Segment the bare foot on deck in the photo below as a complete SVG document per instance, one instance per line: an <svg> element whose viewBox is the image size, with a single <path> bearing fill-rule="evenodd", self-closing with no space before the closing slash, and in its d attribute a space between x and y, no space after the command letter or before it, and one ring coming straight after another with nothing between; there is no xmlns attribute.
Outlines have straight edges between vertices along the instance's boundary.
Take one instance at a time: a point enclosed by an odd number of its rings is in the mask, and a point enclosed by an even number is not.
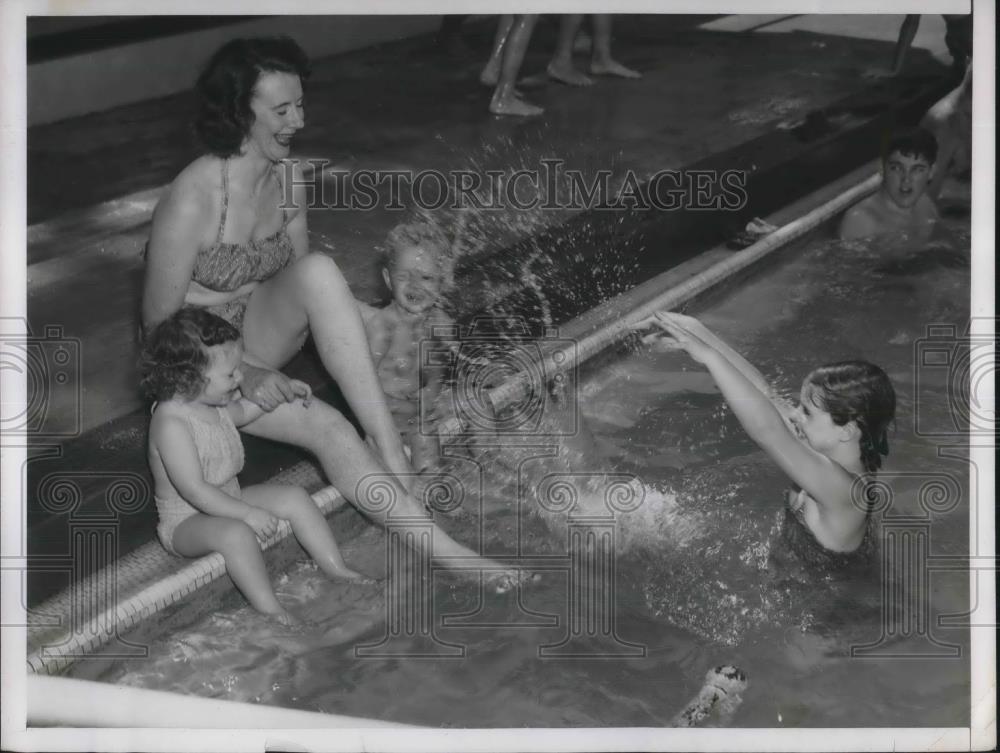
<svg viewBox="0 0 1000 753"><path fill-rule="evenodd" d="M642 74L638 71L629 68L615 60L611 59L606 60L592 61L590 65L590 73L594 75L603 76L615 76L630 79L638 79L642 78Z"/></svg>
<svg viewBox="0 0 1000 753"><path fill-rule="evenodd" d="M489 106L489 110L493 115L507 116L530 117L539 115L544 112L543 108L531 104L515 96L513 95L501 98L494 96Z"/></svg>
<svg viewBox="0 0 1000 753"><path fill-rule="evenodd" d="M570 65L558 65L554 63L550 63L546 70L549 77L562 83L573 86L591 86L594 82L588 77L574 68Z"/></svg>

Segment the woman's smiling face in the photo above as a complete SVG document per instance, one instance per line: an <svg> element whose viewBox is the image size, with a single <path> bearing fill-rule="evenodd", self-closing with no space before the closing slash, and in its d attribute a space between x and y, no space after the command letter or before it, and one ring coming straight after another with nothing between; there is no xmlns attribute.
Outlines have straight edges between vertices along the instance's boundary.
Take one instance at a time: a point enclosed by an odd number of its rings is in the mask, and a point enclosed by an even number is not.
<svg viewBox="0 0 1000 753"><path fill-rule="evenodd" d="M254 119L244 143L244 151L252 149L273 162L288 158L292 138L304 125L304 107L301 81L297 75L283 72L264 72L258 77L250 104Z"/></svg>

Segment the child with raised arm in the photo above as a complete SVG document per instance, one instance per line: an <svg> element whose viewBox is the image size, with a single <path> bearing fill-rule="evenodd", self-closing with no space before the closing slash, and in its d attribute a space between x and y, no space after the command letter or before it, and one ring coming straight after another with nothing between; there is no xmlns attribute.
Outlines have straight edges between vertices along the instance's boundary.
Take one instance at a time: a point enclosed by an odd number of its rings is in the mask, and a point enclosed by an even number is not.
<svg viewBox="0 0 1000 753"><path fill-rule="evenodd" d="M389 232L384 253L383 278L392 295L392 301L382 309L359 303L379 381L386 395L388 406L410 454L413 467L418 473L430 467L439 456L439 445L434 429L434 408L443 375L440 370L421 363L420 343L435 337L435 328L453 325L453 320L440 306L440 298L445 279L445 265L449 244L443 233L431 223L414 222L398 225Z"/></svg>
<svg viewBox="0 0 1000 753"><path fill-rule="evenodd" d="M657 339L661 348L683 350L708 368L730 408L751 437L797 486L789 495L783 538L805 564L818 566L824 570L877 566L878 543L868 507L866 476L880 469L882 456L888 454L887 429L895 414L895 392L884 370L861 359L822 366L811 372L802 383L799 405L794 408L774 399L762 375L696 319L677 313L659 312L636 326L655 325L673 337Z"/></svg>
<svg viewBox="0 0 1000 753"><path fill-rule="evenodd" d="M325 518L305 490L300 487L262 484L241 489L236 476L243 469L244 451L237 428L262 415L262 409L240 396L242 345L239 332L225 320L202 309L184 308L158 325L145 342L140 363L143 390L154 402L149 434L148 459L154 482L154 493L159 519L157 534L163 546L174 555L194 557L221 552L232 580L256 610L276 617L285 625L296 621L278 601L269 582L260 543L275 533L280 520L288 520L296 537L327 577L354 580L364 577L346 566ZM303 381L291 380L297 395L307 404L312 390Z"/></svg>

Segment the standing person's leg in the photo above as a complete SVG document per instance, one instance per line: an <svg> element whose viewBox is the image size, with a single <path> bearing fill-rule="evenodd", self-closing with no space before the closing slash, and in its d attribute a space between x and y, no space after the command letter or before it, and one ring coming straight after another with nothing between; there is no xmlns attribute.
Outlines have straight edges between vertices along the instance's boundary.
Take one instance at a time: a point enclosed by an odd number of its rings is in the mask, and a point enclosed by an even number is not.
<svg viewBox="0 0 1000 753"><path fill-rule="evenodd" d="M595 14L591 17L594 32L590 72L595 75L611 75L626 78L637 79L642 77L641 73L629 68L613 59L611 52L612 18L611 14Z"/></svg>
<svg viewBox="0 0 1000 753"><path fill-rule="evenodd" d="M480 82L485 85L495 87L499 81L503 55L514 20L514 15L503 15L499 18L490 57L480 75Z"/></svg>
<svg viewBox="0 0 1000 753"><path fill-rule="evenodd" d="M583 18L583 14L566 14L561 16L556 46L553 56L547 67L547 72L550 77L560 82L575 86L587 86L593 83L591 79L574 68L572 58L574 41L579 31Z"/></svg>
<svg viewBox="0 0 1000 753"><path fill-rule="evenodd" d="M543 109L520 99L515 90L517 77L537 20L537 15L515 15L510 31L503 46L502 58L499 79L493 94L489 108L490 112L500 115L531 116L541 114Z"/></svg>

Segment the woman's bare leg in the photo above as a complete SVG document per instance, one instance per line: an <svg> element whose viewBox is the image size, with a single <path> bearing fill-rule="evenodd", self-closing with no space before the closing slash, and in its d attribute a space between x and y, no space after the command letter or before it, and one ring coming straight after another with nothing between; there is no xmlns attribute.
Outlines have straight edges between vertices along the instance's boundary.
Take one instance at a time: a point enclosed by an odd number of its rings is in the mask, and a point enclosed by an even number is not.
<svg viewBox="0 0 1000 753"><path fill-rule="evenodd" d="M305 340L307 333L311 332L321 359L327 371L337 384L369 438L375 442L388 469L396 474L408 474L411 470L376 374L363 324L354 297L335 262L324 254L311 253L259 286L250 297L243 324L244 347L247 354L276 369L280 368L298 352Z"/></svg>
<svg viewBox="0 0 1000 753"><path fill-rule="evenodd" d="M300 402L288 403L242 427L242 432L308 449L318 458L329 481L358 509L381 524L386 525L396 518L427 518L427 512L385 469L343 415L317 398L306 408ZM479 558L479 554L460 544L435 526L432 556L447 566L449 558ZM381 509L380 500L373 497L382 492L389 494L394 502L385 509ZM491 569L501 567L498 563L482 558L483 566Z"/></svg>
<svg viewBox="0 0 1000 753"><path fill-rule="evenodd" d="M306 332L311 330L321 359L363 424L362 409L372 410L373 404L380 406L388 427L380 429L394 437L402 455L402 444L375 373L363 327L354 299L333 260L319 254L310 254L258 287L250 298L243 325L245 351L276 369L284 365L300 348ZM386 526L388 510L379 511L363 496L373 494L373 482L394 496L393 516L427 517L426 510L401 486L396 469L384 457L379 459L340 412L316 398L307 407L300 401L284 404L241 428L243 432L307 449L318 458L330 483L361 511ZM447 564L447 558L478 558L479 554L460 544L435 526L432 556ZM484 568L500 568L498 563L481 558ZM381 451L388 441L378 443ZM366 425L369 435L375 433Z"/></svg>

